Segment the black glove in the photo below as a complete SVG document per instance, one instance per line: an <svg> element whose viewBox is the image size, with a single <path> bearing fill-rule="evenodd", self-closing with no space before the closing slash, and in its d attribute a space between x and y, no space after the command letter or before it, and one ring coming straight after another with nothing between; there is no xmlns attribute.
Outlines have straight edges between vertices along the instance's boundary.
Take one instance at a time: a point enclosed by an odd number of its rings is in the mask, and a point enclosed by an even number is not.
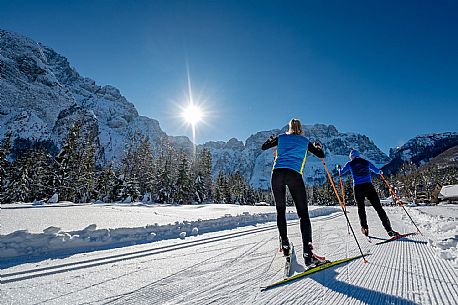
<svg viewBox="0 0 458 305"><path fill-rule="evenodd" d="M320 149L322 149L322 144L318 141L316 141L312 144L314 144L314 146Z"/></svg>

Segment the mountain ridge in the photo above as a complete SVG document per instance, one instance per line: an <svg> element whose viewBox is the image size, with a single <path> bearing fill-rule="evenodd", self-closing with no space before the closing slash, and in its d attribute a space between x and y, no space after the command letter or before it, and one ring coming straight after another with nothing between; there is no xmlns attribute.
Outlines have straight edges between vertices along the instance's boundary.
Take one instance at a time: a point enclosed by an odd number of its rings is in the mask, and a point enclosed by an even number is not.
<svg viewBox="0 0 458 305"><path fill-rule="evenodd" d="M118 89L110 85L99 86L93 79L82 76L72 67L67 59L50 48L22 35L0 29L0 125L7 127L0 130L0 140L10 131L14 138L32 139L39 141L54 141L57 147L61 145L70 127L78 120L82 120L87 133L95 134L97 138L97 146L103 162L120 159L127 145L140 137L148 137L154 150L165 143L169 143L178 150L192 151L194 144L185 136L169 136L161 129L159 121L139 114L134 105L125 98ZM272 135L287 131L285 126L279 129L255 132L244 141L234 138L227 141L210 141L203 144L196 145L198 149L209 148L213 159L213 178L221 171L229 174L239 170L254 187L268 188L273 159L272 150L262 151L260 145ZM338 164L342 164L348 161L348 153L351 148L359 149L364 156L380 167L388 163L392 160L376 146L367 136L352 132L339 132L335 126L322 124L304 125L304 135L312 141L317 140L323 142L327 163L331 170ZM309 156L304 169L304 179L309 183L321 183L327 178L320 159Z"/></svg>

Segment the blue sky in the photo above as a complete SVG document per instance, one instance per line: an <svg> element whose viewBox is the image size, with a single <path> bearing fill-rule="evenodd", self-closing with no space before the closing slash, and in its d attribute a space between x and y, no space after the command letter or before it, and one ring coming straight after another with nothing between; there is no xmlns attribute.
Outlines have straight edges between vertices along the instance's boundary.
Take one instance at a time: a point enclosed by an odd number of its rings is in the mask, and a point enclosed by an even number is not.
<svg viewBox="0 0 458 305"><path fill-rule="evenodd" d="M184 104L186 99L188 64L195 98L204 101L209 114L206 125L199 126L197 142L227 140L233 137L243 140L258 131L283 127L293 117L300 118L304 124L322 123L335 125L340 131L366 134L385 152L419 134L458 130L458 1L170 1L0 1L0 27L24 34L51 47L68 58L71 64L83 75L94 79L100 85L110 84L116 86L136 107L140 114L159 120L162 129L170 135L191 135L191 131L177 118L178 104Z"/></svg>

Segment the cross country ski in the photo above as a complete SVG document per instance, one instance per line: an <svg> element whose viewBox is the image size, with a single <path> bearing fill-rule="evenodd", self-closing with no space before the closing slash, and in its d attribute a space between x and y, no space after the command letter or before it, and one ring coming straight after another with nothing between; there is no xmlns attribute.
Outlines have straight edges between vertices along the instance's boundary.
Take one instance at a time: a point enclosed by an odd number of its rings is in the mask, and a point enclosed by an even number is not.
<svg viewBox="0 0 458 305"><path fill-rule="evenodd" d="M265 291L285 284L290 283L299 279L318 272L329 268L332 267L363 257L363 255L353 256L355 257L346 258L334 261L327 261L319 264L319 265L312 267L301 273L292 276L282 280L261 288L261 291ZM369 255L367 252L366 256Z"/></svg>
<svg viewBox="0 0 458 305"><path fill-rule="evenodd" d="M400 234L399 234L390 238L386 240L385 240L375 243L375 245L379 245L393 241L409 236L417 234L416 232L410 232L412 233Z"/></svg>

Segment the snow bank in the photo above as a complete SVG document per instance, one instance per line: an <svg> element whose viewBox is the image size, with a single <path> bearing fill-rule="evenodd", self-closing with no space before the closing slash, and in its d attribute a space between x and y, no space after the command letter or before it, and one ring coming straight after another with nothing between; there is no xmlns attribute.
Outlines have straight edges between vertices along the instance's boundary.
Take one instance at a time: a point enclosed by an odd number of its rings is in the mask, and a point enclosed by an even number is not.
<svg viewBox="0 0 458 305"><path fill-rule="evenodd" d="M148 225L143 227L123 228L109 228L97 229L96 225L92 224L81 230L75 231L63 231L57 227L49 227L41 233L31 233L26 230L19 230L6 235L0 235L0 259L10 259L40 256L55 256L61 254L69 254L94 250L98 248L114 247L162 240L179 238L184 239L190 236L223 230L233 229L237 227L250 226L263 223L276 221L276 213L266 213L252 214L245 212L238 216L227 215L221 218L192 221L186 221L165 225ZM310 217L325 216L340 211L339 207L320 207L310 211ZM292 220L298 218L296 213L287 213L287 219Z"/></svg>
<svg viewBox="0 0 458 305"><path fill-rule="evenodd" d="M252 214L267 213L275 213L275 206L256 206L224 204L179 205L161 204L143 204L138 202L127 204L119 203L77 204L69 202L61 202L57 204L47 204L41 201L41 204L11 204L2 206L0 234L5 235L20 230L36 233L40 233L49 226L59 227L63 231L74 231L79 230L91 224L97 224L98 229L107 228L138 227L152 224L165 225L179 221L196 221L200 219L213 219L222 217L228 214L234 216L247 212ZM287 207L287 211L296 211L295 207ZM314 210L317 206L309 206L309 210Z"/></svg>
<svg viewBox="0 0 458 305"><path fill-rule="evenodd" d="M458 269L458 206L437 206L435 207L425 207L413 209L409 209L409 212L412 211L412 215L419 226L421 231L423 232L427 231L434 234L434 239L429 239L429 244L437 250L437 255L439 258L449 260Z"/></svg>

